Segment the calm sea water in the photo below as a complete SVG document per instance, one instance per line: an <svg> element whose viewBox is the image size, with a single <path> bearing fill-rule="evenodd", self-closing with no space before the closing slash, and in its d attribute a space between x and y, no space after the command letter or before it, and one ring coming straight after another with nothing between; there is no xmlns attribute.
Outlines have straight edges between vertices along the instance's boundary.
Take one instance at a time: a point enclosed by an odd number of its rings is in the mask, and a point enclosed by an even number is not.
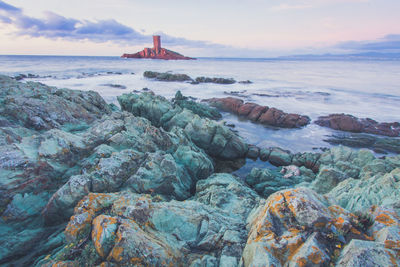
<svg viewBox="0 0 400 267"><path fill-rule="evenodd" d="M290 112L307 115L314 119L319 116L334 113L347 113L360 117L369 117L379 121L400 121L400 61L368 61L364 60L354 61L325 61L246 59L216 59L206 58L193 61L176 61L125 59L114 57L69 57L47 56L0 56L0 74L12 75L31 73L37 75L51 77L30 79L54 86L82 90L93 90L98 92L110 103L116 103L116 95L146 88L171 99L177 90L181 90L184 95L193 96L199 100L214 97L223 97L233 92L246 101L274 107ZM278 146L295 151L309 151L316 147L330 147L323 140L325 136L333 133L334 131L311 124L303 129L289 129L277 130L239 120L234 116L225 113L224 120L236 124L236 130L251 143L263 146ZM238 81L251 80L253 84L239 84L227 85L205 84L194 85L186 83L172 82L159 82L146 79L142 74L146 70L187 74L193 78L200 76L233 78ZM124 85L126 89L115 88L108 86L110 84Z"/></svg>

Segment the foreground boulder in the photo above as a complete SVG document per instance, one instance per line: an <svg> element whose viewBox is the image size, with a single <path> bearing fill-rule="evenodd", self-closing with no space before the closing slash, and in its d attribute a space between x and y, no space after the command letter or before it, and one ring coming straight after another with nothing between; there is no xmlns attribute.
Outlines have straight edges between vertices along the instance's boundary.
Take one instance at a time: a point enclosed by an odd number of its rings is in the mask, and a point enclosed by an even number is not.
<svg viewBox="0 0 400 267"><path fill-rule="evenodd" d="M198 184L194 199L181 202L174 200L167 202L157 195L140 195L127 191L110 194L91 193L79 202L65 230L66 246L62 249L46 258L41 260L40 264L76 264L89 262L94 265L102 263L107 264L150 266L203 266L206 262L215 264L212 266L238 266L247 235L245 228L245 219L250 211L259 200L257 196L242 183L232 176L227 174L217 174ZM92 250L90 259L87 252Z"/></svg>
<svg viewBox="0 0 400 267"><path fill-rule="evenodd" d="M271 107L263 106L253 103L244 103L241 99L230 97L225 98L215 98L204 100L209 103L209 104L222 110L228 112L244 117L254 122L257 122L266 125L287 128L298 128L302 127L306 125L310 122L310 118L306 116L295 114L290 114L286 113L281 110Z"/></svg>
<svg viewBox="0 0 400 267"><path fill-rule="evenodd" d="M331 114L327 116L322 116L318 118L315 122L317 124L324 127L328 127L337 130L359 133L361 132L366 133L388 136L392 137L396 137L400 136L400 122L386 123L379 123L376 121L369 118L361 119L348 114L342 114Z"/></svg>
<svg viewBox="0 0 400 267"><path fill-rule="evenodd" d="M328 206L326 201L310 189L300 188L281 191L271 195L249 219L250 234L242 257L244 266L329 266L339 259L338 265L353 266L359 266L367 260L374 260L368 256L376 257L374 264L385 267L388 262L395 266L398 262L397 247L389 247L380 243L383 242L368 234L374 219L364 220L361 214L355 215L337 206Z"/></svg>

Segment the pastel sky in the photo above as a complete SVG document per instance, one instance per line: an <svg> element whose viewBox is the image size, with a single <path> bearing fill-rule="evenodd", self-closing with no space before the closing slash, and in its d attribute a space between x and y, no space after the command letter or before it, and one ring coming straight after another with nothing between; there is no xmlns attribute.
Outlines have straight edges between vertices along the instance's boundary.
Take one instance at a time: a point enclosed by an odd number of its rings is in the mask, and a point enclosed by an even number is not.
<svg viewBox="0 0 400 267"><path fill-rule="evenodd" d="M163 46L190 56L259 57L266 57L295 54L378 52L400 52L400 0L198 0L194 1L184 0L115 0L111 1L101 0L0 0L0 54L98 55L117 56L125 52L136 52L146 46L151 46L151 35L156 33L162 36Z"/></svg>

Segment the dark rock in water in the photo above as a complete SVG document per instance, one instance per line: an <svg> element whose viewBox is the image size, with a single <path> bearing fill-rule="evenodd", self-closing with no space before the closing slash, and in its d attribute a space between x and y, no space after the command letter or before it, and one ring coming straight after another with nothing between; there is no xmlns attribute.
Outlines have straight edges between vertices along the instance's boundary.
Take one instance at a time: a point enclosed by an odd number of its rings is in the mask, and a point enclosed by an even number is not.
<svg viewBox="0 0 400 267"><path fill-rule="evenodd" d="M207 105L195 102L188 99L188 97L184 97L179 90L172 101L172 102L177 105L183 109L185 108L202 117L211 118L209 119L217 120L222 118L222 116L218 111L218 110L214 108Z"/></svg>
<svg viewBox="0 0 400 267"><path fill-rule="evenodd" d="M187 81L192 81L192 78L185 74L174 74L167 72L163 73L150 71L145 71L143 74L144 77L154 79L158 81L180 81L178 82Z"/></svg>
<svg viewBox="0 0 400 267"><path fill-rule="evenodd" d="M299 128L307 125L310 121L309 117L296 114L289 114L275 108L271 108L262 106L252 103L244 103L241 99L230 97L224 98L215 98L204 100L211 105L216 107L220 109L237 115L244 116L252 121L267 125L286 128Z"/></svg>
<svg viewBox="0 0 400 267"><path fill-rule="evenodd" d="M245 81L240 81L237 83L242 84L252 84L253 82L249 80L243 80Z"/></svg>
<svg viewBox="0 0 400 267"><path fill-rule="evenodd" d="M106 86L119 89L126 89L127 87L123 85L117 84L101 84L102 86Z"/></svg>
<svg viewBox="0 0 400 267"><path fill-rule="evenodd" d="M27 74L20 74L12 78L18 81L23 80L21 79L25 79L29 78L28 79L38 78L42 78L51 77L49 76L41 77L41 76L29 73Z"/></svg>
<svg viewBox="0 0 400 267"><path fill-rule="evenodd" d="M196 79L192 79L191 77L186 74L175 74L168 72L162 72L164 73L149 71L145 71L143 74L144 77L157 80L158 81L164 81L191 82L191 84L207 83L226 84L232 84L236 82L234 79L230 78L231 79L220 78L198 77Z"/></svg>
<svg viewBox="0 0 400 267"><path fill-rule="evenodd" d="M224 91L225 96L226 95L229 95L239 97L245 98L249 97L245 94L246 90L242 90L244 91Z"/></svg>
<svg viewBox="0 0 400 267"><path fill-rule="evenodd" d="M237 82L232 78L226 79L228 78L217 78L201 77L197 77L195 80L196 83L208 83L225 84L233 84Z"/></svg>
<svg viewBox="0 0 400 267"><path fill-rule="evenodd" d="M339 144L351 147L362 148L368 148L378 153L400 153L400 138L378 137L373 135L365 134L352 134L348 135L336 135L328 136L328 138L323 140L331 144L335 144L335 145Z"/></svg>
<svg viewBox="0 0 400 267"><path fill-rule="evenodd" d="M379 123L369 118L364 119L360 119L351 115L341 113L343 114L332 114L327 116L323 116L319 117L315 123L321 126L331 128L337 130L359 133L367 133L387 136L396 137L400 136L400 122L386 123Z"/></svg>

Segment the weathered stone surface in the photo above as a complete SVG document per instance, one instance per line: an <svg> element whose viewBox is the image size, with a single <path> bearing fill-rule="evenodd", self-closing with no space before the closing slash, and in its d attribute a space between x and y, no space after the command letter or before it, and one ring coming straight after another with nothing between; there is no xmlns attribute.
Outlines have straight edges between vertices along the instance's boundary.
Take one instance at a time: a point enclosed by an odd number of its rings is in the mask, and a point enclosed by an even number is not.
<svg viewBox="0 0 400 267"><path fill-rule="evenodd" d="M265 264L279 266L328 266L335 263L335 258L339 257L338 266L362 266L361 262L366 260L368 256L375 257L384 250L387 255L376 262L385 262L392 257L396 261L396 251L379 242L373 241L374 237L369 235L370 221L364 221L364 214L353 214L338 206L329 206L325 199L306 187L276 192L267 199L265 204L259 206L248 218L249 236L242 257L244 266L261 266ZM354 244L360 244L359 251ZM393 241L386 244L393 244Z"/></svg>
<svg viewBox="0 0 400 267"><path fill-rule="evenodd" d="M249 174L245 178L246 183L256 191L257 193L266 198L273 193L282 190L295 187L297 185L304 182L309 182L313 179L311 177L301 175L300 170L298 174L285 178L283 173L278 170L273 170L268 168L262 169L257 168L253 168Z"/></svg>
<svg viewBox="0 0 400 267"><path fill-rule="evenodd" d="M321 126L326 127L332 128L332 129L358 133L361 132L394 137L398 137L400 134L400 122L386 123L379 123L369 118L364 119L360 119L351 115L341 113L343 114L331 114L327 116L323 116L319 117L315 123Z"/></svg>
<svg viewBox="0 0 400 267"><path fill-rule="evenodd" d="M260 106L256 104L252 103L244 103L241 99L230 97L224 98L215 98L204 100L212 106L227 112L246 117L247 118L254 122L257 122L266 125L287 128L299 128L307 125L310 121L309 117L296 114L289 114L282 111L278 109L272 107L268 107Z"/></svg>
<svg viewBox="0 0 400 267"><path fill-rule="evenodd" d="M353 134L333 135L323 140L331 144L338 145L344 145L349 147L362 148L367 148L373 150L374 152L386 154L389 153L393 153L400 154L400 138L384 137L379 137L375 135L366 134L360 133L351 133Z"/></svg>
<svg viewBox="0 0 400 267"><path fill-rule="evenodd" d="M398 252L388 249L381 243L353 239L343 250L337 263L337 266L377 266L381 267L388 266L398 266L400 263L399 259L396 255Z"/></svg>
<svg viewBox="0 0 400 267"><path fill-rule="evenodd" d="M229 174L221 173L211 175L208 179L199 181L196 186L196 193L194 199L197 201L213 207L219 208L231 214L238 214L244 219L246 219L248 214L259 200L259 197L249 188L245 185L237 178Z"/></svg>
<svg viewBox="0 0 400 267"><path fill-rule="evenodd" d="M6 76L0 75L0 82L4 89L0 95L2 103L2 115L11 118L27 128L38 130L66 127L71 124L80 125L90 123L105 114L109 114L111 111L109 107L99 94L93 91L77 91L65 89L59 89L34 82L20 83Z"/></svg>
<svg viewBox="0 0 400 267"><path fill-rule="evenodd" d="M238 136L226 127L212 120L202 118L190 111L185 109L178 110L173 108L172 104L164 98L147 93L143 93L139 95L131 94L125 94L117 98L122 108L122 109L130 112L137 116L142 116L150 120L156 126L163 126L170 130L175 126L183 128L186 133L197 146L205 150L206 153L213 157L224 159L232 159L243 158L246 154L248 150L247 144ZM184 113L186 116L179 116ZM174 119L178 116L179 120ZM181 122L184 117L184 123Z"/></svg>
<svg viewBox="0 0 400 267"><path fill-rule="evenodd" d="M221 119L222 115L218 112L218 110L205 104L195 102L190 100L186 97L182 95L180 91L177 91L173 100L173 103L177 105L183 109L187 109L198 115L203 118L207 118L215 120Z"/></svg>
<svg viewBox="0 0 400 267"><path fill-rule="evenodd" d="M390 207L396 207L398 210L400 206L399 198L400 200L400 168L397 168L389 173L383 174L377 174L371 177L365 176L360 179L356 179L350 178L343 181L330 191L328 195L335 199L339 205L349 210L355 211L358 210L362 211L369 208L370 206L374 205Z"/></svg>
<svg viewBox="0 0 400 267"><path fill-rule="evenodd" d="M157 196L139 195L129 192L123 192L115 194L90 194L81 201L75 209L75 213L65 230L68 243L67 247L82 239L89 237L91 242L83 246L94 246L99 263L103 259L123 265L129 264L162 266L170 264L176 264L184 266L197 266L203 262L214 262L226 264L238 263L246 236L244 229L244 218L254 204L244 204L247 208L232 214L228 211L240 206L237 202L248 203L244 196L256 196L232 177L226 176L225 180L231 187L239 190L235 197L233 191L222 207L220 202L208 205L195 201L188 201L180 202L176 201L164 202ZM73 255L69 254L68 250L65 249L58 253L66 261L78 262L85 256L81 254ZM214 177L215 182L200 191L213 191L214 196L222 200L226 192L220 193L212 187L216 185L217 177ZM105 210L109 210L109 215L98 215ZM53 262L55 258L51 256L46 261ZM229 208L225 212L225 206Z"/></svg>

